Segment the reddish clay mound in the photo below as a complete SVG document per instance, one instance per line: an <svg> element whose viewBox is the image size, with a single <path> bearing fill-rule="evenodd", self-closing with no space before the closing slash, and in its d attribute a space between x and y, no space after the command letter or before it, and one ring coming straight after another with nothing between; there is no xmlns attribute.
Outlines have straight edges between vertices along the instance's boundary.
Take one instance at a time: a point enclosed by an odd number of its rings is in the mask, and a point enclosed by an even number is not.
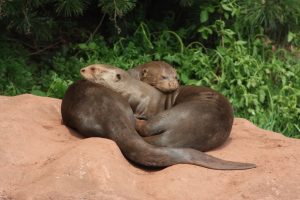
<svg viewBox="0 0 300 200"><path fill-rule="evenodd" d="M208 153L227 160L255 163L258 168L242 171L219 171L191 165L177 165L157 171L148 171L135 167L125 159L114 142L106 139L98 138L81 139L75 132L71 131L62 124L60 112L60 100L30 95L22 95L14 97L0 97L0 200L21 199L31 199L80 200L84 199L91 200L131 199L144 200L150 199L179 200L209 200L228 199L232 200L251 199L272 200L270 199L287 200L300 199L300 140L287 138L279 134L259 129L245 119L236 119L231 136L225 145Z"/></svg>

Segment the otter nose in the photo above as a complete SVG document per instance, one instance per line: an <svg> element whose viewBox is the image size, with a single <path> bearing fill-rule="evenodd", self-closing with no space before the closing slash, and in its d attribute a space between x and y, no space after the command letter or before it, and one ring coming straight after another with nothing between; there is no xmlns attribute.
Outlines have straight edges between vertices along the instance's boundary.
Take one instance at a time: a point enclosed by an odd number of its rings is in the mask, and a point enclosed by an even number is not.
<svg viewBox="0 0 300 200"><path fill-rule="evenodd" d="M84 73L85 71L85 69L81 69L81 72Z"/></svg>
<svg viewBox="0 0 300 200"><path fill-rule="evenodd" d="M169 83L169 87L174 88L178 87L178 83L174 81Z"/></svg>

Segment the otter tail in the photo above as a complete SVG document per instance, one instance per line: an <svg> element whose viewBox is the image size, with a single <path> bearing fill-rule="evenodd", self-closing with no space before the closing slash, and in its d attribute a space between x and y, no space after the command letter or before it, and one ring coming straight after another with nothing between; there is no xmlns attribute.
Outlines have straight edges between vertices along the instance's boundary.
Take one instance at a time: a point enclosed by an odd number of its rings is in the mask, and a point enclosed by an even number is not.
<svg viewBox="0 0 300 200"><path fill-rule="evenodd" d="M209 155L197 150L188 148L180 148L160 147L154 146L145 142L137 133L135 134L131 134L131 137L127 137L128 142L123 140L118 142L118 139L114 139L117 143L123 153L128 159L132 161L146 166L157 167L163 167L170 166L176 164L191 164L200 166L212 169L221 170L242 170L254 168L256 167L256 164L235 162L223 160Z"/></svg>

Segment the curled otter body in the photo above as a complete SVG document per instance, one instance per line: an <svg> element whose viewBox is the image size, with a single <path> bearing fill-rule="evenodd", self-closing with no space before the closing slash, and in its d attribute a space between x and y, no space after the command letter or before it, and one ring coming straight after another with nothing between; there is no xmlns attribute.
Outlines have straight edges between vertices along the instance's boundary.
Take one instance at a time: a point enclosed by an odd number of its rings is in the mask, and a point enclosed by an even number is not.
<svg viewBox="0 0 300 200"><path fill-rule="evenodd" d="M234 117L232 107L226 98L219 93L209 88L194 86L181 86L178 91L178 94L172 108L159 113L146 121L146 123L138 128L139 133L143 136L149 136L143 138L149 143L160 146L177 147L187 147L196 149L202 151L208 151L221 145L226 141L230 134Z"/></svg>
<svg viewBox="0 0 300 200"><path fill-rule="evenodd" d="M161 111L160 113L147 113L147 108L144 113L148 118L146 124L137 128L141 136L149 136L144 138L148 143L159 146L170 147L180 147L193 148L202 151L206 151L219 146L225 142L229 135L232 127L233 119L233 113L231 105L225 97L217 92L209 88L192 86L184 86L172 93L168 94L164 94L152 87L144 83L137 80L131 81L132 78L126 76L126 72L118 68L101 65L94 65L83 68L84 72L81 71L82 75L89 80L105 85L120 94L128 100L135 113L136 110L132 103L131 98L136 97L136 101L142 101L142 98L157 98L153 104L143 104L143 106L155 106L155 109L151 108L152 110ZM96 70L105 70L109 72L100 72Z"/></svg>
<svg viewBox="0 0 300 200"><path fill-rule="evenodd" d="M114 140L121 150L124 155L130 160L139 164L147 166L164 167L181 163L197 165L213 169L247 169L255 167L253 164L232 162L219 159L205 154L193 149L183 148L158 147L147 143L143 139L136 131L134 125L134 117L131 109L127 101L118 94L110 89L100 85L85 80L81 80L69 86L62 101L61 109L63 121L67 126L76 130L85 137L102 137Z"/></svg>
<svg viewBox="0 0 300 200"><path fill-rule="evenodd" d="M150 61L150 62L140 65L129 70L128 71L129 74L136 79L145 82L163 92L169 93L175 91L179 86L178 80L178 76L176 71L172 66L167 63L163 61Z"/></svg>

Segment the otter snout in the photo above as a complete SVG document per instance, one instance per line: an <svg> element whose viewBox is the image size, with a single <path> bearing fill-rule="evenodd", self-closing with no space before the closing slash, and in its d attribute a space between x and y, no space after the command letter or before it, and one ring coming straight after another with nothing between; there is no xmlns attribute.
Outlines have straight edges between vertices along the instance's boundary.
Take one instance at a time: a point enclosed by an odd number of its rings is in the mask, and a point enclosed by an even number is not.
<svg viewBox="0 0 300 200"><path fill-rule="evenodd" d="M89 67L85 67L80 70L81 75L85 77L88 76L92 75L92 74L96 73L96 69L97 68L93 67L87 66Z"/></svg>
<svg viewBox="0 0 300 200"><path fill-rule="evenodd" d="M177 89L179 86L178 82L176 81L171 81L173 82L169 82L169 87L173 89Z"/></svg>
<svg viewBox="0 0 300 200"><path fill-rule="evenodd" d="M80 73L82 77L88 80L90 79L92 75L91 70L87 67L83 67L85 68L80 69Z"/></svg>

